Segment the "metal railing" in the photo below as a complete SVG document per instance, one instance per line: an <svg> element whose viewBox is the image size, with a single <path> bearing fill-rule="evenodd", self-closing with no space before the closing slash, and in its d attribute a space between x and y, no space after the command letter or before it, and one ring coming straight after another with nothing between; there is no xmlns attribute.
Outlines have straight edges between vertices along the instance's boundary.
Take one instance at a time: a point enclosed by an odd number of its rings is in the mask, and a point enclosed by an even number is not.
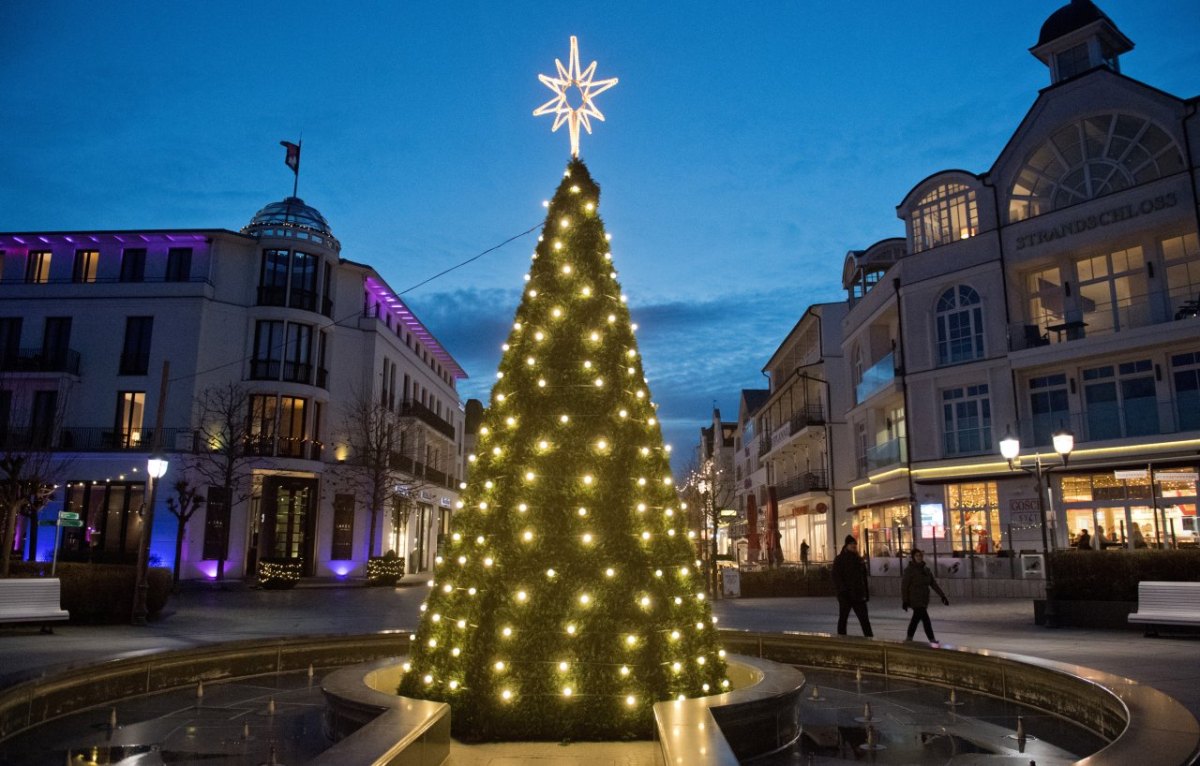
<svg viewBox="0 0 1200 766"><path fill-rule="evenodd" d="M982 428L954 430L943 434L943 444L944 456L948 457L979 454L996 451L997 447L992 438L992 430L990 425Z"/></svg>
<svg viewBox="0 0 1200 766"><path fill-rule="evenodd" d="M1019 429L1022 444L1033 446L1051 446L1053 433L1064 428L1072 432L1077 443L1082 442L1174 434L1200 430L1200 393L1196 396L1161 400L1148 398L1133 399L1088 407L1081 411L1046 413L1021 422Z"/></svg>
<svg viewBox="0 0 1200 766"><path fill-rule="evenodd" d="M0 372L57 372L78 375L80 371L80 355L78 351L67 349L22 348L20 349L8 348L0 356Z"/></svg>
<svg viewBox="0 0 1200 766"><path fill-rule="evenodd" d="M865 455L866 473L872 473L907 461L906 438L898 437L868 448Z"/></svg>
<svg viewBox="0 0 1200 766"><path fill-rule="evenodd" d="M399 415L415 417L430 426L450 439L455 439L455 429L450 423L443 419L428 407L415 400L405 399L401 404Z"/></svg>
<svg viewBox="0 0 1200 766"><path fill-rule="evenodd" d="M894 352L889 352L863 373L862 379L855 387L855 404L860 404L873 395L893 384L896 376Z"/></svg>
<svg viewBox="0 0 1200 766"><path fill-rule="evenodd" d="M775 486L777 499L783 499L815 491L827 491L829 487L827 472L823 469L805 472L778 482Z"/></svg>
<svg viewBox="0 0 1200 766"><path fill-rule="evenodd" d="M448 489L457 489L458 479L449 473L442 471L401 453L391 453L389 468L402 471L415 478L420 478Z"/></svg>
<svg viewBox="0 0 1200 766"><path fill-rule="evenodd" d="M140 452L150 452L151 429L145 428L122 430L112 428L63 426L56 429L11 428L0 431L0 448L17 450L24 449L35 449L87 452L121 451ZM162 433L162 443L168 449L188 451L196 451L197 447L192 436L192 428L163 428Z"/></svg>
<svg viewBox="0 0 1200 766"><path fill-rule="evenodd" d="M1009 350L1014 351L1105 336L1134 328L1194 319L1200 316L1200 286L1183 286L1172 290L1166 297L1161 293L1147 293L1111 301L1093 301L1083 296L1068 299L1068 304L1063 313L1038 317L1025 316L1024 320L1009 326Z"/></svg>

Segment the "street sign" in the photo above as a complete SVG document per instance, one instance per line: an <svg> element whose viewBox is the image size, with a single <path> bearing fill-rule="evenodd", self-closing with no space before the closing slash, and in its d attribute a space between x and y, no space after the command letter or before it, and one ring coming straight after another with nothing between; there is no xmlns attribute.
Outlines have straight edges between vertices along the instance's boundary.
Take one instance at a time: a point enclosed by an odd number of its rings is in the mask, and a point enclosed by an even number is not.
<svg viewBox="0 0 1200 766"><path fill-rule="evenodd" d="M83 521L79 519L60 519L59 525L63 527L83 527Z"/></svg>
<svg viewBox="0 0 1200 766"><path fill-rule="evenodd" d="M64 511L60 511L57 518L67 520L78 520L80 517L79 513L73 512Z"/></svg>

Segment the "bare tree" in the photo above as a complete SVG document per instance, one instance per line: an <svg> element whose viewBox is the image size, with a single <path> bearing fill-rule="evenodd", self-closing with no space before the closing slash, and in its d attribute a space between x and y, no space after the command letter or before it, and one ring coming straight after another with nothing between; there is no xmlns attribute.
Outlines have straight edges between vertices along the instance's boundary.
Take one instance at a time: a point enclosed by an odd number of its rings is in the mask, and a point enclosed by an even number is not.
<svg viewBox="0 0 1200 766"><path fill-rule="evenodd" d="M209 513L224 514L217 525L223 538L219 543L217 580L223 580L225 563L228 553L228 529L232 509L249 498L252 492L252 465L259 452L255 441L250 414L250 392L239 383L229 382L202 389L194 401L194 415L196 426L196 450L184 458L185 474L196 478L197 492L202 484L208 487L207 507Z"/></svg>
<svg viewBox="0 0 1200 766"><path fill-rule="evenodd" d="M186 526L193 516L206 502L205 498L199 495L199 489L189 484L184 478L175 482L174 487L176 497L168 498L166 502L167 510L177 519L177 527L173 573L173 584L177 586L180 578L181 559L183 543L186 532Z"/></svg>
<svg viewBox="0 0 1200 766"><path fill-rule="evenodd" d="M421 488L430 484L423 476L424 462L420 459L421 429L412 418L397 412L367 394L355 393L342 410L341 430L348 452L333 471L340 488L355 496L357 502L365 503L370 519L368 555L376 555L376 536L381 512L389 509L397 529L406 525L414 506L413 499Z"/></svg>
<svg viewBox="0 0 1200 766"><path fill-rule="evenodd" d="M719 593L718 570L717 564L718 548L717 533L721 510L730 505L735 495L734 482L728 471L722 469L713 458L709 458L699 461L694 458L685 470L686 478L679 493L688 505L689 519L694 528L698 528L703 539L707 535L707 545L700 551L710 591L714 596Z"/></svg>
<svg viewBox="0 0 1200 766"><path fill-rule="evenodd" d="M0 578L9 576L18 516L24 515L31 519L35 529L38 512L44 507L71 461L53 448L61 436L63 413L65 409L65 391L54 392L55 396L35 402L35 393L23 387L0 385L0 391L6 400L0 424L0 535ZM15 422L28 423L28 427L11 427Z"/></svg>

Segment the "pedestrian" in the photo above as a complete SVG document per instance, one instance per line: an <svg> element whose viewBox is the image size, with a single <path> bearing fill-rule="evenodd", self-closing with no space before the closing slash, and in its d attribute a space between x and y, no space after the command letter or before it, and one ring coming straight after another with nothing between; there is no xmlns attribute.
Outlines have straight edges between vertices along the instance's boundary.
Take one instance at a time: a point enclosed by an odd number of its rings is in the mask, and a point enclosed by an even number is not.
<svg viewBox="0 0 1200 766"><path fill-rule="evenodd" d="M857 540L853 535L847 535L842 549L835 558L831 572L839 606L839 613L837 625L837 635L846 635L849 612L853 610L860 623L864 637L873 637L867 606L869 594L866 563L858 554Z"/></svg>
<svg viewBox="0 0 1200 766"><path fill-rule="evenodd" d="M1083 529L1080 533L1075 545L1078 550L1091 550L1091 537L1087 529Z"/></svg>
<svg viewBox="0 0 1200 766"><path fill-rule="evenodd" d="M807 567L809 559L809 553L810 547L805 538L800 545L800 559L803 566Z"/></svg>
<svg viewBox="0 0 1200 766"><path fill-rule="evenodd" d="M783 562L782 541L782 536L780 531L777 527L773 532L772 537L773 544L770 553L770 568L781 567Z"/></svg>
<svg viewBox="0 0 1200 766"><path fill-rule="evenodd" d="M911 608L913 613L907 628L906 640L912 641L918 623L922 624L926 637L931 644L936 642L928 611L931 589L939 595L944 605L949 605L949 600L936 581L932 572L925 563L922 549L914 548L911 552L911 561L904 571L901 584L903 610L907 611Z"/></svg>
<svg viewBox="0 0 1200 766"><path fill-rule="evenodd" d="M1147 546L1143 533L1137 524L1133 524L1131 527L1131 538L1134 548L1146 548Z"/></svg>

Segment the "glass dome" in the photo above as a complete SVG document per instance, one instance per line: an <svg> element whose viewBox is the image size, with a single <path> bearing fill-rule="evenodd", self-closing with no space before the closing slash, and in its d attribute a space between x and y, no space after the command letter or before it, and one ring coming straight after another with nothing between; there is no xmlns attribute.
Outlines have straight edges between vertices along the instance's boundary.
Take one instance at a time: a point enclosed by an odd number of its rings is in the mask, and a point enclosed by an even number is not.
<svg viewBox="0 0 1200 766"><path fill-rule="evenodd" d="M281 201L269 204L256 213L246 228L252 230L267 226L283 225L304 227L324 235L333 235L326 220L320 212L297 197L288 197Z"/></svg>

